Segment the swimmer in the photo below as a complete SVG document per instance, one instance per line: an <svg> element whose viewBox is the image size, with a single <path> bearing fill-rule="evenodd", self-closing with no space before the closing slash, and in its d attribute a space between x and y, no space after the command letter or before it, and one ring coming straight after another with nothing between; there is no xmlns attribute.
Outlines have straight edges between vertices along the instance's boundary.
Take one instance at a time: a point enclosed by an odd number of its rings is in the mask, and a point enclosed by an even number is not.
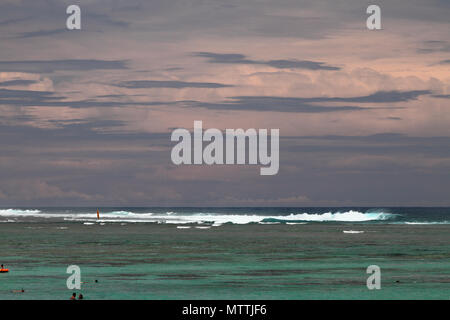
<svg viewBox="0 0 450 320"><path fill-rule="evenodd" d="M0 272L4 273L9 271L10 270L6 269L4 265L2 263L0 266Z"/></svg>
<svg viewBox="0 0 450 320"><path fill-rule="evenodd" d="M74 292L71 297L70 300L76 300L76 293Z"/></svg>
<svg viewBox="0 0 450 320"><path fill-rule="evenodd" d="M78 297L78 300L83 300L83 295L80 293Z"/></svg>
<svg viewBox="0 0 450 320"><path fill-rule="evenodd" d="M84 281L86 282L82 282L80 283L87 284L91 283L91 281ZM97 279L92 282L97 283L98 283L98 280Z"/></svg>
<svg viewBox="0 0 450 320"><path fill-rule="evenodd" d="M26 291L22 288L21 290L14 290L11 292L16 293L23 293Z"/></svg>

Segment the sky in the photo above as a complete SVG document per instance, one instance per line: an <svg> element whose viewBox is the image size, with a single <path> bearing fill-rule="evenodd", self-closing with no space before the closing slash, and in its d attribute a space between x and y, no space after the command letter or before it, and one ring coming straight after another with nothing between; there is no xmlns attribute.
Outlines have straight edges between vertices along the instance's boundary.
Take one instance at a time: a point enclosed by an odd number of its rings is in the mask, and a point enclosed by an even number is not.
<svg viewBox="0 0 450 320"><path fill-rule="evenodd" d="M49 206L232 206L450 206L450 0L345 1L339 0L86 0L80 1L34 0L2 0L0 4L0 207ZM194 120L202 120L204 128L280 129L280 167L277 175L261 176L256 165L173 165L170 155L175 143L169 140L174 127L192 130ZM81 7L81 30L68 30L66 9L71 3ZM371 3L381 7L381 30L368 30L366 9Z"/></svg>

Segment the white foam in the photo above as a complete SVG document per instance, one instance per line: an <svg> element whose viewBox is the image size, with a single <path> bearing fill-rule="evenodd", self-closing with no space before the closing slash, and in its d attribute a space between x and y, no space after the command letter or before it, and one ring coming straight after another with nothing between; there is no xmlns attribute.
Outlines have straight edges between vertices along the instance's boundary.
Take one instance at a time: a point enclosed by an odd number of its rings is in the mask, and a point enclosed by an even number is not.
<svg viewBox="0 0 450 320"><path fill-rule="evenodd" d="M373 213L364 213L357 211L349 210L351 211L333 213L329 212L321 214L310 214L306 213L293 215L292 213L288 218L284 217L281 219L287 220L291 220L313 221L320 222L330 221L345 222L359 222L381 220L386 220L392 217L394 215L381 212Z"/></svg>
<svg viewBox="0 0 450 320"><path fill-rule="evenodd" d="M404 224L413 225L435 225L446 224L450 224L450 221L444 221L440 222L404 222Z"/></svg>
<svg viewBox="0 0 450 320"><path fill-rule="evenodd" d="M110 222L120 222L135 223L139 222L173 224L202 224L207 223L216 226L228 223L237 224L247 224L251 223L272 224L280 223L299 224L307 222L358 222L386 220L391 218L396 215L381 212L365 213L351 210L344 212L310 213L306 213L283 215L274 215L268 216L252 214L229 214L207 213L176 213L172 212L162 213L139 213L124 211L100 212L101 220L97 220L97 216L96 212L77 213L59 212L46 213L39 210L29 210L7 209L5 210L0 210L0 217L11 217L15 218L26 217L32 217L62 219L66 221L99 222L103 223Z"/></svg>
<svg viewBox="0 0 450 320"><path fill-rule="evenodd" d="M346 230L344 230L343 233L350 234L355 234L364 233L364 231L347 230Z"/></svg>
<svg viewBox="0 0 450 320"><path fill-rule="evenodd" d="M38 210L30 210L12 209L0 209L0 216L10 216L8 217L16 216L30 216L34 217L42 211Z"/></svg>

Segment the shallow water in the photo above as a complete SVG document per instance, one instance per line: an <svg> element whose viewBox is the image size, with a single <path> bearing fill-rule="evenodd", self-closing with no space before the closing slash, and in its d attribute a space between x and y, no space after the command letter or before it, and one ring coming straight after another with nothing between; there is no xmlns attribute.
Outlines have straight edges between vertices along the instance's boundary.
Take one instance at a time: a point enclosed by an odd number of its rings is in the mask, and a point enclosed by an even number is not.
<svg viewBox="0 0 450 320"><path fill-rule="evenodd" d="M11 271L0 275L0 299L68 299L73 291L82 292L86 299L450 299L450 224L412 225L406 224L329 223L285 224L226 224L208 229L197 229L193 223L190 229L179 229L176 224L136 223L111 223L86 225L79 221L39 221L31 222L0 223L0 259ZM81 267L82 290L69 290L66 286L66 267L74 264ZM374 264L381 268L381 290L368 290L366 286L366 267ZM362 233L343 233L344 230L365 231ZM12 293L12 291L25 288L25 293Z"/></svg>

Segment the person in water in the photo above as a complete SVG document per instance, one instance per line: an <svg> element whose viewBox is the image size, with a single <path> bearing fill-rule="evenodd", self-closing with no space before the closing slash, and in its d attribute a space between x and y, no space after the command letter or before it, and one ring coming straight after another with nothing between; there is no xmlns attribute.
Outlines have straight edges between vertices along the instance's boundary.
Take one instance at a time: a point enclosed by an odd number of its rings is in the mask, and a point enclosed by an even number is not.
<svg viewBox="0 0 450 320"><path fill-rule="evenodd" d="M82 282L80 283L87 284L91 283L91 281L84 281L86 282ZM94 283L98 283L98 280L96 279L92 282Z"/></svg>
<svg viewBox="0 0 450 320"><path fill-rule="evenodd" d="M1 269L4 269L4 265L2 263L1 265Z"/></svg>
<svg viewBox="0 0 450 320"><path fill-rule="evenodd" d="M83 295L80 293L78 297L78 300L83 300Z"/></svg>
<svg viewBox="0 0 450 320"><path fill-rule="evenodd" d="M76 300L76 293L74 292L71 297L70 300Z"/></svg>
<svg viewBox="0 0 450 320"><path fill-rule="evenodd" d="M16 293L23 293L26 291L22 288L21 290L14 290L11 292Z"/></svg>

